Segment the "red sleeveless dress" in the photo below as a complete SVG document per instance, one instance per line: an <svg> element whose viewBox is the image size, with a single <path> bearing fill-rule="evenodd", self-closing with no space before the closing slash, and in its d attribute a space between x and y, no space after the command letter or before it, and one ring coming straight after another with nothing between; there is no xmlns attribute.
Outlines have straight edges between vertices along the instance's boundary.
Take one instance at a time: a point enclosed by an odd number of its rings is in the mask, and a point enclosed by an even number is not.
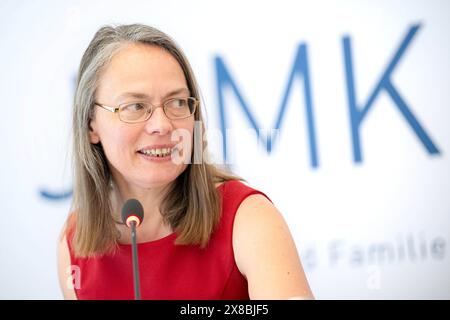
<svg viewBox="0 0 450 320"><path fill-rule="evenodd" d="M218 190L222 198L222 213L218 227L211 236L209 243L204 249L193 245L174 245L176 232L157 240L138 244L139 267L141 295L141 299L151 299L216 300L221 299L232 300L249 299L247 282L238 269L235 262L232 244L233 221L237 210L243 200L250 195L264 193L251 188L239 181L233 180L219 185ZM79 280L75 290L78 299L134 299L134 293L131 245L120 245L117 251L113 254L96 257L80 258L75 256L71 245L72 233L67 236L71 260L71 264L78 272Z"/></svg>

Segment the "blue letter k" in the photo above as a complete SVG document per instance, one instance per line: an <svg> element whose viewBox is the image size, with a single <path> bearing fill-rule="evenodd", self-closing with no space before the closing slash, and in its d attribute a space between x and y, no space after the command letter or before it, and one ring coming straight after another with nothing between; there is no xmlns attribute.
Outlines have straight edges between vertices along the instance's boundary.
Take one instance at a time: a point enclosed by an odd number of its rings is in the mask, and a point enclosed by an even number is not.
<svg viewBox="0 0 450 320"><path fill-rule="evenodd" d="M430 154L440 154L439 150L417 120L399 93L391 82L391 75L402 56L421 25L416 25L411 27L406 36L375 87L366 104L361 109L357 104L355 94L354 76L352 62L350 37L343 37L343 45L345 61L345 66L348 98L350 114L350 118L354 157L354 162L361 162L362 160L359 131L361 123L367 114L368 111L372 106L375 100L383 88L389 94L393 101L409 124L417 136Z"/></svg>

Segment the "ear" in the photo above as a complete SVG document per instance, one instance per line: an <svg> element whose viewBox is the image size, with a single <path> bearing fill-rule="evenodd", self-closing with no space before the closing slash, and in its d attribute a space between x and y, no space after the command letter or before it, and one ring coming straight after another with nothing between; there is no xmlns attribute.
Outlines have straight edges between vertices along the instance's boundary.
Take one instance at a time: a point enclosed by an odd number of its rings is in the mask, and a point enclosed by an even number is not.
<svg viewBox="0 0 450 320"><path fill-rule="evenodd" d="M89 125L89 138L91 143L93 144L97 144L100 142L100 138L97 131L97 125L95 121L96 120L90 120Z"/></svg>

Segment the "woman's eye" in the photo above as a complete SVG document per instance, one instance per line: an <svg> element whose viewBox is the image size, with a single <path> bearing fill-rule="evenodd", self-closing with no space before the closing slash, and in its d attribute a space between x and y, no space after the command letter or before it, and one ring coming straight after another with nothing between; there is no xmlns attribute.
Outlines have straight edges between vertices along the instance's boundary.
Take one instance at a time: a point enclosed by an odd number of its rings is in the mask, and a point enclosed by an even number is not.
<svg viewBox="0 0 450 320"><path fill-rule="evenodd" d="M131 112L135 111L139 111L146 108L145 107L142 103L131 103L133 104L129 104L123 107L123 111Z"/></svg>
<svg viewBox="0 0 450 320"><path fill-rule="evenodd" d="M174 103L173 103L175 107L185 107L186 105L186 101L183 99L178 99L174 100Z"/></svg>

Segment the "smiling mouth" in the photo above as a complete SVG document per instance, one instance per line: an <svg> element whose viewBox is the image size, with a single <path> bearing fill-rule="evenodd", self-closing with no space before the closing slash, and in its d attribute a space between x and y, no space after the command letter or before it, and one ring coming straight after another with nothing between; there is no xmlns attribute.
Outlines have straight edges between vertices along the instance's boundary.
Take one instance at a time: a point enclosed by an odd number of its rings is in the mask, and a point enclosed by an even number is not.
<svg viewBox="0 0 450 320"><path fill-rule="evenodd" d="M143 149L138 151L138 152L147 156L156 157L160 158L169 156L177 149L175 148L154 148L150 149Z"/></svg>

